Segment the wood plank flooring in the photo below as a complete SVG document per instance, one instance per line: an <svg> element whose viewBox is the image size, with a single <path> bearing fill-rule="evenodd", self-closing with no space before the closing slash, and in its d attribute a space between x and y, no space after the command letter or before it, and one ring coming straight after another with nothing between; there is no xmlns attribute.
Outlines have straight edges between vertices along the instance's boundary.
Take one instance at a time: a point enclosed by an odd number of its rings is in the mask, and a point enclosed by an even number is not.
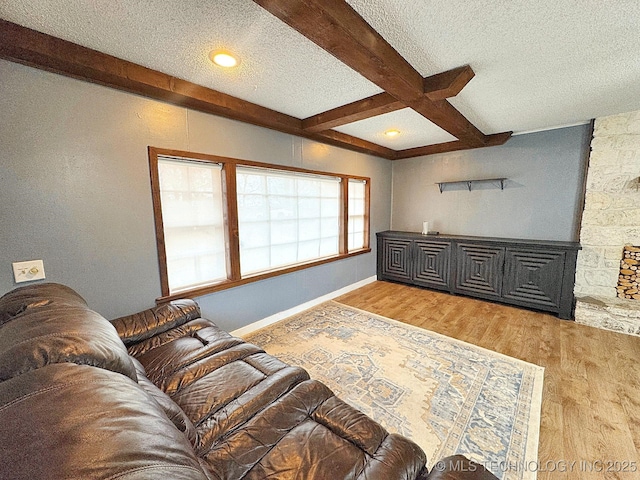
<svg viewBox="0 0 640 480"><path fill-rule="evenodd" d="M393 283L378 281L335 299L339 302L452 337L545 367L538 464L531 467L538 468L538 480L610 479L629 480L640 479L640 338L584 326L546 314Z"/></svg>

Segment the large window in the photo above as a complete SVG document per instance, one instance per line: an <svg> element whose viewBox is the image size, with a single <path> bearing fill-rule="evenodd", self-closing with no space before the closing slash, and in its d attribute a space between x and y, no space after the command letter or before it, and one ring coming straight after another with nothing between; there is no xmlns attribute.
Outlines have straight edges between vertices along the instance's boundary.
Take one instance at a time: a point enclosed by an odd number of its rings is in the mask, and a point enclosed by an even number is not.
<svg viewBox="0 0 640 480"><path fill-rule="evenodd" d="M207 293L369 251L369 194L370 182L369 178L321 172L206 155L149 148L149 153L163 299Z"/></svg>
<svg viewBox="0 0 640 480"><path fill-rule="evenodd" d="M240 256L241 274L245 275L339 254L340 203L341 199L340 178L321 175L311 175L280 171L268 168L237 167L238 222L240 243Z"/></svg>
<svg viewBox="0 0 640 480"><path fill-rule="evenodd" d="M161 209L164 231L164 241L169 290L175 292L213 281L219 281L227 278L225 254L225 231L223 213L221 166L217 164L188 161L162 157L158 161Z"/></svg>
<svg viewBox="0 0 640 480"><path fill-rule="evenodd" d="M348 179L348 200L349 204L348 213L348 250L353 251L361 249L365 247L365 240L368 236L368 192L366 180Z"/></svg>

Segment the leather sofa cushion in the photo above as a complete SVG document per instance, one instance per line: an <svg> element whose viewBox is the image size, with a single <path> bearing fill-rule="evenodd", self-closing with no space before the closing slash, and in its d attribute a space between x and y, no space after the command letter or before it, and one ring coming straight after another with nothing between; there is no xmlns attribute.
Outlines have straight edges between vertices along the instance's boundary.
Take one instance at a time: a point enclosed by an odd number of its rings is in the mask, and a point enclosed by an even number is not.
<svg viewBox="0 0 640 480"><path fill-rule="evenodd" d="M138 383L156 402L172 422L186 437L194 447L198 444L198 438L196 430L193 424L182 409L167 395L163 392L148 379L142 365L136 360L132 358L137 373Z"/></svg>
<svg viewBox="0 0 640 480"><path fill-rule="evenodd" d="M200 309L195 301L188 299L177 300L131 315L118 318L111 321L126 346L134 344L150 338L195 319L200 318Z"/></svg>
<svg viewBox="0 0 640 480"><path fill-rule="evenodd" d="M255 480L269 478L288 478L287 473L296 478L331 479L393 479L398 478L415 479L422 473L426 457L416 444L400 436L387 433L380 425L340 400L325 385L313 380L306 380L258 412L240 428L230 431L216 442L203 454L208 466L208 474L214 479L236 478L246 480Z"/></svg>
<svg viewBox="0 0 640 480"><path fill-rule="evenodd" d="M185 435L178 431L161 410L137 384L122 375L103 369L67 363L50 365L0 383L0 443L2 450L0 478L15 480L58 480L99 479L156 480L160 478L175 480L208 480Z"/></svg>
<svg viewBox="0 0 640 480"><path fill-rule="evenodd" d="M126 349L113 326L103 317L83 306L54 304L42 308L28 308L9 322L0 327L0 382L50 364L59 363L74 363L94 366L120 373L136 380L136 371Z"/></svg>
<svg viewBox="0 0 640 480"><path fill-rule="evenodd" d="M52 283L43 283L20 287L11 291L0 298L0 326L11 320L16 316L28 310L45 307L53 305L65 305L88 306L82 297L69 287L60 284Z"/></svg>

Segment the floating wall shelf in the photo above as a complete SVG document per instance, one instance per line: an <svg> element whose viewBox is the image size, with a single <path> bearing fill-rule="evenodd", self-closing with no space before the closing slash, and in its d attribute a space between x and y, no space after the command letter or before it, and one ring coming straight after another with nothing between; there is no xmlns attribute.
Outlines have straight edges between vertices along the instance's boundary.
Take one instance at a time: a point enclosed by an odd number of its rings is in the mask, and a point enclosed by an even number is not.
<svg viewBox="0 0 640 480"><path fill-rule="evenodd" d="M504 191L504 183L508 178L490 178L488 179L484 179L462 180L457 181L435 182L438 186L441 194L444 190L444 186L454 184L466 184L469 191L471 191L471 187L473 183L500 183L500 189Z"/></svg>

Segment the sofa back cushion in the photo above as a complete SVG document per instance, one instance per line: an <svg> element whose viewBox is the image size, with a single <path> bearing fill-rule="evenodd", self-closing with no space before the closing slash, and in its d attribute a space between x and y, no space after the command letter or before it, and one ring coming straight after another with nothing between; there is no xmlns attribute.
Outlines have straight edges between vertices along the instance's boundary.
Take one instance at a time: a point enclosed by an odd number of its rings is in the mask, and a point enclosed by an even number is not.
<svg viewBox="0 0 640 480"><path fill-rule="evenodd" d="M11 320L18 315L28 310L42 308L54 305L64 305L87 306L85 300L76 292L70 288L64 285L53 283L43 283L19 287L11 291L0 298L0 326Z"/></svg>
<svg viewBox="0 0 640 480"><path fill-rule="evenodd" d="M83 299L66 287L45 284L21 288L9 293L0 299L0 304L9 320L0 325L0 382L48 365L58 363L74 363L94 366L120 373L136 380L136 371L125 347L113 326L99 314L89 309Z"/></svg>

